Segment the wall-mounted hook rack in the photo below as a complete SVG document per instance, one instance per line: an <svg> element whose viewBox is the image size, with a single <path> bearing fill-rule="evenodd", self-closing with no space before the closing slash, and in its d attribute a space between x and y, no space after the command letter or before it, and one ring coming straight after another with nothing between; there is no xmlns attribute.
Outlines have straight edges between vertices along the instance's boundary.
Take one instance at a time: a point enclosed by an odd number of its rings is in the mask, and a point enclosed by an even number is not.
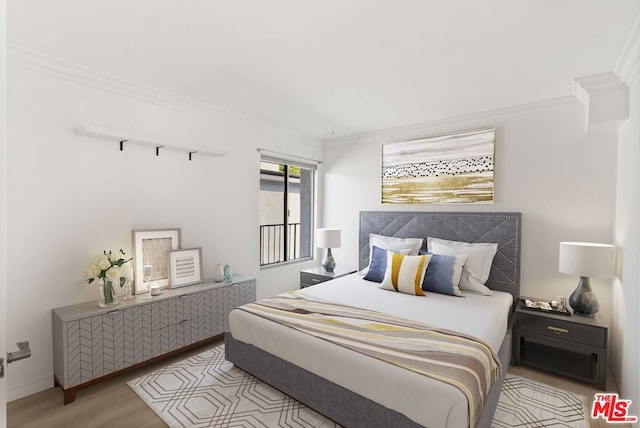
<svg viewBox="0 0 640 428"><path fill-rule="evenodd" d="M159 156L159 148L175 151L184 152L188 154L188 160L192 161L192 155L195 154L212 157L219 157L228 155L228 151L221 149L216 149L204 151L183 147L170 145L151 140L142 136L137 136L127 132L120 132L97 126L89 125L83 125L75 129L78 135L101 138L119 142L119 147L120 151L124 151L124 142L138 145L154 147L156 156Z"/></svg>

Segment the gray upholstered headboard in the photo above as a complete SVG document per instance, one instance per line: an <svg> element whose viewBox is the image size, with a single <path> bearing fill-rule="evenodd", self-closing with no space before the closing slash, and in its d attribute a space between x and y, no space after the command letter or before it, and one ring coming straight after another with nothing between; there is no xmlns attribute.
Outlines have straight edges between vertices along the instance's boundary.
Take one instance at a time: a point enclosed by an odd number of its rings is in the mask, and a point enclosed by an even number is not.
<svg viewBox="0 0 640 428"><path fill-rule="evenodd" d="M520 294L521 213L507 212L409 212L387 211L361 211L360 215L359 256L359 269L365 268L369 261L369 233L406 238L415 237L424 238L431 237L468 242L485 242L498 243L498 248L486 286L490 289L512 293L515 302Z"/></svg>

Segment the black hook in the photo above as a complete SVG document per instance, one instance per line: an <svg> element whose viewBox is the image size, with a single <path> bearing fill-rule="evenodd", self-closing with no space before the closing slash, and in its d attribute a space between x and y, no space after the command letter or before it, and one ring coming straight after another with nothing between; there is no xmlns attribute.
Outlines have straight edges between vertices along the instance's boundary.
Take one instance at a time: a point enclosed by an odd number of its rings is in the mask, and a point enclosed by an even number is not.
<svg viewBox="0 0 640 428"><path fill-rule="evenodd" d="M120 151L123 151L123 147L124 143L128 141L129 140L123 139L125 140L120 140Z"/></svg>

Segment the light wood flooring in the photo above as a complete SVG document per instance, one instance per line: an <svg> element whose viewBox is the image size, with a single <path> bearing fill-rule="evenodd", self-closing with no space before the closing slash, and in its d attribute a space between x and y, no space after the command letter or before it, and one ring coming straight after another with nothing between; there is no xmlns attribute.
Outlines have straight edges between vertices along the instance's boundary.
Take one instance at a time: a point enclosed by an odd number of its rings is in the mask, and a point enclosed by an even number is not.
<svg viewBox="0 0 640 428"><path fill-rule="evenodd" d="M219 342L201 347L159 363L127 373L97 385L78 391L76 401L64 407L62 392L59 388L51 388L33 395L8 403L7 409L8 421L8 428L53 428L57 427L72 428L107 427L130 428L144 428L167 427L128 386L127 382L149 372L156 370L161 367L181 360L223 343L221 338ZM522 367L510 367L509 372L585 396L590 407L594 394L598 391L591 385L575 381L544 372ZM608 392L619 392L610 372L607 380ZM592 428L608 427L604 420L600 419L591 423ZM626 425L616 425L621 428Z"/></svg>

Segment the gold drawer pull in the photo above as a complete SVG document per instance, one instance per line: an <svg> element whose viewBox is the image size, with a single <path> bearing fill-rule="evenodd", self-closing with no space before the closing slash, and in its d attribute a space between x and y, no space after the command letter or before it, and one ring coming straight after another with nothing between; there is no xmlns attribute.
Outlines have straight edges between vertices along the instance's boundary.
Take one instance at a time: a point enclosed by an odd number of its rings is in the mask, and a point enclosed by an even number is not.
<svg viewBox="0 0 640 428"><path fill-rule="evenodd" d="M569 333L569 330L562 328L555 327L551 326L546 327L550 330L554 331L557 334L565 333Z"/></svg>

